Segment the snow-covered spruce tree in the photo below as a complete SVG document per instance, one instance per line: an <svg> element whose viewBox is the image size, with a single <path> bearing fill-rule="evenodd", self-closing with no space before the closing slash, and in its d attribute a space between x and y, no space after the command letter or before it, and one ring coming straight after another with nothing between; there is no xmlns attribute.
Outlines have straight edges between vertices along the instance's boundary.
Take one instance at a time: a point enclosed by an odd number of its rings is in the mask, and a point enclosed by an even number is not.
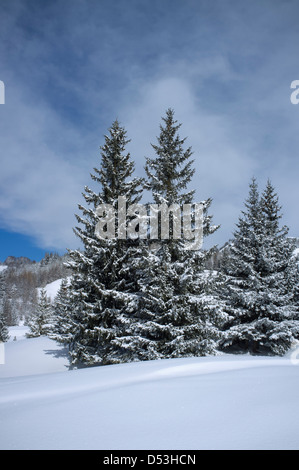
<svg viewBox="0 0 299 470"><path fill-rule="evenodd" d="M53 320L51 332L50 331L49 336L59 342L64 343L68 343L71 338L70 334L71 332L70 323L71 325L70 310L70 292L68 280L67 278L63 278L57 293L54 299L53 306Z"/></svg>
<svg viewBox="0 0 299 470"><path fill-rule="evenodd" d="M139 360L206 355L216 352L221 326L225 318L220 303L208 285L208 281L203 274L205 260L211 253L197 250L187 250L184 238L176 239L172 237L174 219L171 220L169 231L169 238L149 243L150 252L147 258L141 257L135 261L134 271L139 274L137 280L140 292L138 306L131 318L131 336L120 338L133 360ZM146 188L152 191L153 200L156 205L189 204L193 202L194 191L188 191L187 187L194 174L191 148L183 149L185 139L181 139L177 133L180 126L174 118L174 110L168 109L163 119L165 126L161 125L157 145L152 145L157 156L146 161L146 168L147 177ZM217 228L212 225L211 218L207 213L211 200L204 203L205 210L204 225L204 236L213 233Z"/></svg>
<svg viewBox="0 0 299 470"><path fill-rule="evenodd" d="M284 227L280 228L280 207L278 203L278 199L273 187L269 181L261 197L259 195L257 184L254 178L250 185L249 196L245 203L246 211L242 211L228 255L222 265L222 269L227 277L227 283L224 293L228 307L228 311L232 318L225 335L225 339L222 343L222 349L229 351L249 352L253 354L267 354L282 355L288 350L299 333L298 312L295 295L296 287L298 283L298 270L293 255L294 247L291 241L287 237L288 229Z"/></svg>
<svg viewBox="0 0 299 470"><path fill-rule="evenodd" d="M52 306L46 291L43 287L40 291L39 297L36 309L31 315L25 324L29 327L29 331L26 335L28 338L37 337L44 335L49 335L52 330L52 324L53 320L52 313Z"/></svg>
<svg viewBox="0 0 299 470"><path fill-rule="evenodd" d="M20 306L17 287L13 284L11 285L7 284L5 289L5 293L3 303L3 312L7 326L11 326L18 325L19 321L19 314Z"/></svg>
<svg viewBox="0 0 299 470"><path fill-rule="evenodd" d="M125 349L118 343L117 338L126 334L128 326L126 319L136 301L135 285L136 281L130 263L130 259L136 259L139 255L138 241L121 238L118 232L118 197L125 197L128 205L138 204L142 191L140 178L133 178L134 166L129 154L125 150L129 141L125 130L116 119L109 130L109 134L105 136L105 143L101 148L101 163L100 168L94 168L94 173L90 176L99 188L95 191L86 186L83 195L88 207L78 206L82 214L76 216L80 225L73 230L83 243L83 250L69 250L71 261L68 266L72 269L73 274L70 281L70 293L68 329L65 334L70 337L68 341L72 364L76 366L84 366L101 365L124 362L128 360ZM97 209L102 204L108 204L112 206L116 215L115 238L104 239L98 236L95 229L99 221L103 220Z"/></svg>
<svg viewBox="0 0 299 470"><path fill-rule="evenodd" d="M9 331L7 325L6 325L4 316L2 312L0 310L0 342L4 342L8 341L9 337Z"/></svg>
<svg viewBox="0 0 299 470"><path fill-rule="evenodd" d="M9 331L7 326L4 312L5 292L5 279L4 275L0 273L0 342L6 342L9 338Z"/></svg>
<svg viewBox="0 0 299 470"><path fill-rule="evenodd" d="M0 271L0 311L4 310L3 309L3 306L6 290L5 276L3 272Z"/></svg>

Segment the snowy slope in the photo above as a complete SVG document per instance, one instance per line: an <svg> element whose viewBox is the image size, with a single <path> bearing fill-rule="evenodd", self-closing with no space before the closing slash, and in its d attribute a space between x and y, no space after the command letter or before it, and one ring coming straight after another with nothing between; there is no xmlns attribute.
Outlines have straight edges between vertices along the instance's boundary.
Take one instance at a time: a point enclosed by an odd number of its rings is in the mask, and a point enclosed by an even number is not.
<svg viewBox="0 0 299 470"><path fill-rule="evenodd" d="M66 353L54 342L45 337L26 339L20 338L5 344L6 364L0 366L0 449L145 449L149 450L172 449L299 449L299 366L288 358L271 358L225 355L216 357L177 359L117 365L76 370L68 370Z"/></svg>
<svg viewBox="0 0 299 470"><path fill-rule="evenodd" d="M51 301L53 301L58 292L59 289L62 281L62 279L58 279L46 285L45 288L44 288L47 294ZM37 288L39 294L42 288Z"/></svg>

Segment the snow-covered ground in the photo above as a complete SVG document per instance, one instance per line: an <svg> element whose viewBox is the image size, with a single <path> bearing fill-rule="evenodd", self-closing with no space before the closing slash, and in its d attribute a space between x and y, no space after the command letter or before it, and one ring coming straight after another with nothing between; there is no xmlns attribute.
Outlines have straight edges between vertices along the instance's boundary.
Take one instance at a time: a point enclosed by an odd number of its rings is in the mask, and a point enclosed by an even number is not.
<svg viewBox="0 0 299 470"><path fill-rule="evenodd" d="M215 357L176 359L69 370L66 351L55 342L45 337L28 339L24 337L24 327L11 328L11 340L5 344L5 364L0 366L0 449L72 449L139 450L182 449L186 450L205 449L299 449L299 365L289 357L277 358L226 355Z"/></svg>

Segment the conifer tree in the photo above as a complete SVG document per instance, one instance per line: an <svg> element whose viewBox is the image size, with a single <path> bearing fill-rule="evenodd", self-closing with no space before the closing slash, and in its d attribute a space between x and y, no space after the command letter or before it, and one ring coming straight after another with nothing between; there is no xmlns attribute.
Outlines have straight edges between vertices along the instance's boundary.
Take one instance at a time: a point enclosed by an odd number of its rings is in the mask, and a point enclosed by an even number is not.
<svg viewBox="0 0 299 470"><path fill-rule="evenodd" d="M40 293L36 309L31 315L27 321L27 325L29 328L29 332L25 335L30 338L34 337L38 337L44 335L49 335L52 329L52 320L53 322L52 313L52 306L46 291L43 287L40 291Z"/></svg>
<svg viewBox="0 0 299 470"><path fill-rule="evenodd" d="M125 330L127 326L123 312L130 312L132 305L136 300L134 289L135 279L131 269L129 260L138 256L138 243L134 240L128 240L118 236L118 225L116 216L115 238L99 238L94 229L101 218L96 209L102 204L110 204L118 216L118 198L121 196L126 198L127 205L137 204L140 200L142 191L140 178L133 178L134 164L131 160L130 154L125 151L128 141L126 132L116 119L109 130L109 134L105 136L105 143L101 148L101 163L100 168L94 168L94 173L90 176L97 186L97 190L93 190L87 186L83 195L88 207L78 206L82 214L76 216L80 225L73 230L83 243L83 250L70 250L71 261L69 265L73 272L70 284L70 296L69 335L71 339L69 343L71 357L73 365L101 365L122 362L126 361L126 352L117 341L118 337L126 334Z"/></svg>
<svg viewBox="0 0 299 470"><path fill-rule="evenodd" d="M4 310L3 309L3 305L5 296L6 288L5 283L5 279L4 274L0 272L0 311Z"/></svg>
<svg viewBox="0 0 299 470"><path fill-rule="evenodd" d="M160 134L157 138L157 144L151 144L156 154L155 158L147 158L145 168L148 179L147 186L151 191L155 203L160 204L164 202L169 205L175 203L181 205L185 203L192 203L195 190L187 190L188 185L191 181L195 171L193 167L194 160L191 160L192 152L191 146L185 150L183 148L186 138L181 139L178 132L181 126L174 118L174 112L171 108L166 111L166 116L162 118L165 125L160 124Z"/></svg>
<svg viewBox="0 0 299 470"><path fill-rule="evenodd" d="M68 282L68 278L63 278L57 293L54 299L53 308L53 324L52 329L49 336L59 342L68 344L71 339L71 328L70 305L70 291Z"/></svg>
<svg viewBox="0 0 299 470"><path fill-rule="evenodd" d="M0 342L4 342L8 341L9 337L9 331L7 325L6 325L4 317L2 312L0 310Z"/></svg>
<svg viewBox="0 0 299 470"><path fill-rule="evenodd" d="M222 266L223 271L227 276L227 286L225 290L225 295L231 320L226 333L226 338L222 345L223 349L249 352L255 354L284 354L289 348L299 333L298 312L296 304L295 293L298 282L298 270L293 258L294 247L287 237L288 230L286 226L281 228L279 222L281 217L277 194L269 180L261 198L259 194L257 184L254 178L250 185L249 196L245 203L246 211L242 211L228 256Z"/></svg>
<svg viewBox="0 0 299 470"><path fill-rule="evenodd" d="M5 297L5 280L4 275L0 273L0 342L6 342L9 338L9 332L5 319L4 309Z"/></svg>
<svg viewBox="0 0 299 470"><path fill-rule="evenodd" d="M3 302L3 312L7 326L11 326L18 325L19 320L18 316L18 312L20 308L18 296L17 297L18 292L16 287L13 283L13 285L6 285L6 287Z"/></svg>
<svg viewBox="0 0 299 470"><path fill-rule="evenodd" d="M174 240L170 223L169 238L153 244L149 242L150 253L147 258L141 257L136 262L138 289L141 293L135 312L131 317L131 335L120 338L132 359L137 360L204 355L216 352L220 329L225 317L219 301L207 287L207 281L202 275L206 258L211 254L200 250L186 250L184 237ZM157 145L152 145L157 156L146 161L146 169L147 177L146 188L152 191L154 204L180 205L193 203L194 190L187 190L194 173L191 148L183 149L185 139L181 139L178 134L179 126L174 118L174 110L168 109L163 119L165 126L161 125ZM213 233L217 228L212 225L211 218L207 213L211 200L203 203L205 208L204 227L204 236Z"/></svg>

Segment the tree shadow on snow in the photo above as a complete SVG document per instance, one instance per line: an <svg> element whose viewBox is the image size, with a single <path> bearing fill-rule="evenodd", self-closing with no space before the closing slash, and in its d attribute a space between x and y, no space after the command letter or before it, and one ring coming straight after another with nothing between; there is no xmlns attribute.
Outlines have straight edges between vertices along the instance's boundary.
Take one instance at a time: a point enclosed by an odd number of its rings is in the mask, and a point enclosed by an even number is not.
<svg viewBox="0 0 299 470"><path fill-rule="evenodd" d="M71 368L69 352L68 347L62 345L58 343L55 343L59 345L57 349L44 349L44 353L48 355L52 355L54 358L59 359L63 359L63 358L68 360L68 364L65 364L65 368L69 369Z"/></svg>

